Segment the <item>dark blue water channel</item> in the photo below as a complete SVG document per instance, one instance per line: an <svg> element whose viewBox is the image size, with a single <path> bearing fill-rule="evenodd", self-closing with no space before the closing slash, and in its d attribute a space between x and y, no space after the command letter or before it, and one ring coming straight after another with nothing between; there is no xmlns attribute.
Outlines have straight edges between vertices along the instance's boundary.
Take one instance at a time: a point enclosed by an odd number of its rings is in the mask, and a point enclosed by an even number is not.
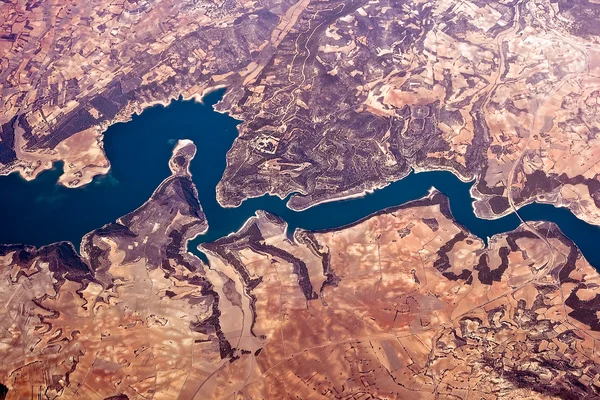
<svg viewBox="0 0 600 400"><path fill-rule="evenodd" d="M291 230L298 227L313 230L339 227L353 222L382 209L420 198L433 186L448 196L454 217L476 235L483 238L514 229L520 224L515 214L496 220L483 220L474 216L469 191L471 184L464 183L448 172L432 172L415 174L364 197L320 205L301 212L292 211L285 207L285 202L271 196L247 200L238 208L223 208L217 203L215 188L225 168L225 156L237 134L236 127L239 122L224 114L214 112L212 107L223 96L223 90L204 97L204 104L179 100L166 107L159 106L148 109L131 121L111 126L105 133L105 150L112 165L110 173L106 176L95 178L91 184L79 189L68 189L56 183L61 173L61 164L53 170L42 173L36 180L28 183L15 174L0 178L0 243L23 243L39 246L65 240L78 244L84 234L136 209L148 199L154 190L169 175L168 162L177 139L193 139L199 150L190 168L209 224L208 233L197 238L190 246L190 250L195 252L196 245L202 242L211 241L237 230L260 208L278 215L288 222ZM563 232L575 242L592 265L600 268L600 228L578 220L569 210L548 205L533 204L522 208L521 214L525 220L546 220L556 222Z"/></svg>

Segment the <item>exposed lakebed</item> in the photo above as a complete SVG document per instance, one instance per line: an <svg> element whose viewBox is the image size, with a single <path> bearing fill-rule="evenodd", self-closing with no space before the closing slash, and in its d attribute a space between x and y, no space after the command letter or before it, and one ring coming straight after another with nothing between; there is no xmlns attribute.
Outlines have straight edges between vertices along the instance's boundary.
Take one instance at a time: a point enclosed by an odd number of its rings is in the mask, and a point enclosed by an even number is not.
<svg viewBox="0 0 600 400"><path fill-rule="evenodd" d="M197 254L196 247L199 243L212 241L239 229L247 219L260 209L276 214L288 222L290 231L296 228L315 230L335 228L351 223L377 211L423 197L433 185L449 197L452 212L456 220L476 235L483 238L515 229L520 223L515 214L496 220L482 220L474 215L469 191L471 184L462 182L449 172L433 172L414 174L364 197L322 204L301 212L291 211L280 198L269 196L247 200L239 208L222 208L216 200L216 186L225 168L225 155L237 135L237 121L227 115L215 112L212 107L223 96L223 90L206 95L203 105L193 101L174 100L169 107L156 106L148 109L128 123L113 124L105 133L105 150L111 163L111 172L106 176L98 177L84 188L70 189L56 184L61 172L61 166L43 173L34 181L27 182L15 174L0 178L0 222L0 244L19 243L40 246L64 240L73 242L77 248L83 235L132 211L144 203L161 181L171 174L167 164L177 139L192 139L199 150L190 168L209 227L208 232L190 243L190 250ZM578 245L584 255L593 266L600 267L600 253L596 248L600 240L600 228L577 219L569 210L548 205L532 204L521 209L520 214L526 220L545 220L557 223L562 231Z"/></svg>

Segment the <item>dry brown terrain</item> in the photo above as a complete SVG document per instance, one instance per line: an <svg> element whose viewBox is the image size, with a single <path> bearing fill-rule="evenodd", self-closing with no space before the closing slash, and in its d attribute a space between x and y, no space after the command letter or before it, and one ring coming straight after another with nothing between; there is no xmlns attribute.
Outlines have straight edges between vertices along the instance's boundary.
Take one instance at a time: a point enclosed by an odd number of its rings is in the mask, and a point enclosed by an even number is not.
<svg viewBox="0 0 600 400"><path fill-rule="evenodd" d="M239 343L251 352L213 374L213 398L386 398L426 399L431 398L486 399L509 398L597 398L600 394L596 341L599 337L597 290L600 277L555 226L541 223L534 226L546 239L541 239L526 228L495 236L488 246L456 224L450 216L446 199L434 190L429 197L382 213L351 226L327 232L296 231L293 242L286 238L284 222L262 212L235 235L205 246L213 264L245 290L239 294L251 300L238 306L243 315L256 314L255 321L250 327L240 318L226 335L231 343Z"/></svg>
<svg viewBox="0 0 600 400"><path fill-rule="evenodd" d="M102 149L102 132L106 127L158 102L163 104L180 95L197 99L213 88L225 86L229 89L219 108L244 121L228 158L228 166L218 190L221 204L234 207L247 198L272 193L283 197L295 192L288 206L300 210L321 202L356 195L403 178L412 170L448 169L464 180L477 180L473 194L478 215L492 219L534 200L569 207L577 216L591 223L600 224L600 188L598 154L600 71L600 3L588 0L464 1L269 0L255 1L211 0L127 0L122 2L57 0L37 1L10 0L0 4L0 175L17 171L30 180L54 161L65 160L65 173L60 182L71 187L81 186L110 168Z"/></svg>
<svg viewBox="0 0 600 400"><path fill-rule="evenodd" d="M8 399L40 398L45 399L103 399L118 393L121 399L166 398L185 398L185 387L195 390L197 383L209 376L214 365L231 352L223 337L218 320L217 295L205 279L200 260L187 254L185 248L188 239L207 230L207 225L187 170L188 163L195 152L195 145L184 141L177 146L170 164L173 175L162 183L148 202L132 213L83 237L80 257L70 243L62 242L37 249L27 246L4 246L0 251L0 272L2 276L0 322L0 381L8 391Z"/></svg>
<svg viewBox="0 0 600 400"><path fill-rule="evenodd" d="M240 231L203 246L209 265L186 251L187 241L208 228L187 168L196 148L190 141L179 141L169 164L172 172L143 206L114 222L84 236L79 256L69 242L57 243L38 249L28 246L0 246L0 398L81 399L327 399L331 398L426 399L591 399L600 397L600 351L595 342L600 338L600 274L591 267L576 248L553 224L539 223L492 237L488 245L452 220L447 199L434 189L423 199L389 209L345 227L323 232L296 231L288 237L284 220L260 210Z"/></svg>

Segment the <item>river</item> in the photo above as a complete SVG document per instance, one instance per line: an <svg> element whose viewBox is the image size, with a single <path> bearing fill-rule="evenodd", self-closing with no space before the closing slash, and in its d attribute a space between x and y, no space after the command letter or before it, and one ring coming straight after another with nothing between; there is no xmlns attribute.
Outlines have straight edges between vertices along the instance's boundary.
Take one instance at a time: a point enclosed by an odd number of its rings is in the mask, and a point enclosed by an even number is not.
<svg viewBox="0 0 600 400"><path fill-rule="evenodd" d="M223 95L223 90L206 95L203 105L193 101L176 100L169 107L157 106L148 109L128 122L113 125L105 133L104 144L106 153L112 165L109 175L96 178L84 188L70 189L56 184L63 167L58 162L54 169L43 173L34 181L27 182L15 174L0 178L0 222L0 243L22 243L40 246L63 240L71 241L78 246L83 235L134 210L146 201L160 182L170 175L168 163L173 147L178 139L192 139L199 149L190 169L199 193L200 201L209 223L209 231L190 243L190 250L202 257L195 247L200 243L212 241L237 230L259 209L266 210L283 218L292 230L298 227L311 230L335 228L351 223L377 211L423 197L433 185L448 196L454 218L474 234L484 239L493 235L514 229L520 224L515 214L496 220L482 220L474 215L469 191L471 184L462 182L448 172L430 172L411 175L365 197L318 205L302 212L296 212L285 207L285 201L269 196L247 200L239 208L222 208L216 200L215 188L225 168L225 156L237 134L236 126L239 122L225 114L214 112L212 107ZM562 231L578 245L584 255L593 266L600 268L600 252L596 248L600 240L600 228L577 219L569 210L548 205L532 204L521 209L520 213L525 220L545 220L557 223Z"/></svg>

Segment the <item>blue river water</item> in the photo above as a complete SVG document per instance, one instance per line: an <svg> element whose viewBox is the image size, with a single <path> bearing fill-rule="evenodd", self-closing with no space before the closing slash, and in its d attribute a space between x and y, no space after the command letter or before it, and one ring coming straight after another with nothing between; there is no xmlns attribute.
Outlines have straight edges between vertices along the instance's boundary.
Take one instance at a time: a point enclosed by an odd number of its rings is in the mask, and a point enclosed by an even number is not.
<svg viewBox="0 0 600 400"><path fill-rule="evenodd" d="M128 122L113 125L105 133L105 150L112 166L109 175L95 178L92 183L83 188L69 189L56 184L63 165L57 164L55 169L42 173L35 181L27 182L15 174L0 178L0 243L21 243L39 246L67 239L78 246L83 235L132 211L145 202L162 180L169 176L168 161L177 139L192 139L199 149L190 168L209 224L209 231L190 243L190 250L201 256L195 249L198 243L212 241L239 229L247 219L260 209L274 213L288 222L290 231L298 227L311 230L335 228L351 223L377 211L423 197L433 185L449 197L452 212L457 221L479 237L484 238L516 228L519 224L518 217L512 215L496 220L483 220L474 216L469 191L471 184L462 182L449 172L433 172L414 174L364 197L319 205L298 213L287 208L284 201L272 196L247 200L239 208L223 208L217 203L215 188L225 168L225 156L237 134L237 121L225 114L215 112L212 107L223 96L223 90L209 94L204 99L204 104L179 99L167 107L157 106L148 109ZM545 220L557 223L562 231L575 242L593 266L600 269L600 252L596 249L600 241L600 228L577 219L569 210L548 205L533 204L523 208L520 213L525 220Z"/></svg>

